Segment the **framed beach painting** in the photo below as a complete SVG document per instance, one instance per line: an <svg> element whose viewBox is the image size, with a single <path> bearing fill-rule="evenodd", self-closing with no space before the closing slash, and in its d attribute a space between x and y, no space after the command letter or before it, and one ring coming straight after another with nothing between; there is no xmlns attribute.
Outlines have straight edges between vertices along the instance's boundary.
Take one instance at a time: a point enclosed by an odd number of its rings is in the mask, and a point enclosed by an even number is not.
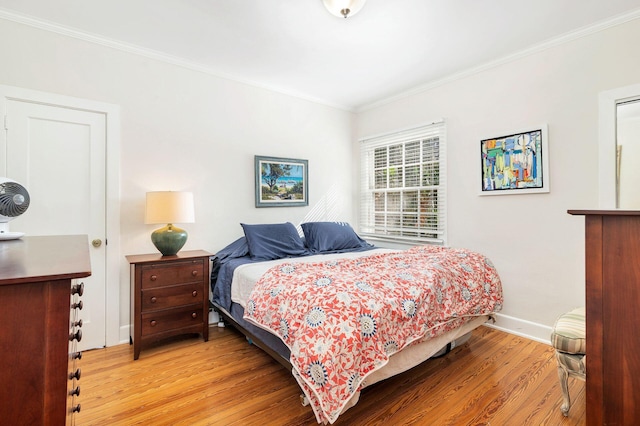
<svg viewBox="0 0 640 426"><path fill-rule="evenodd" d="M308 206L308 160L295 159L261 156L255 155L255 207Z"/></svg>
<svg viewBox="0 0 640 426"><path fill-rule="evenodd" d="M549 174L547 125L543 125L480 141L481 179L481 190L480 195L495 195L541 193L549 192Z"/></svg>

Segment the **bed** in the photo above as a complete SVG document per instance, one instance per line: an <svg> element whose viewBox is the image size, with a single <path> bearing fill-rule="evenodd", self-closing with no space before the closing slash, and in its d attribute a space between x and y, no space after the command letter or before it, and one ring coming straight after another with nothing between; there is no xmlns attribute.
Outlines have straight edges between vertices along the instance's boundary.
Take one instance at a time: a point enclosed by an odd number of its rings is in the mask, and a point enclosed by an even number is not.
<svg viewBox="0 0 640 426"><path fill-rule="evenodd" d="M310 222L301 224L303 238L292 223L254 225L242 224L245 235L218 252L214 260L211 282L214 306L226 320L245 334L250 341L264 350L292 372L319 423L334 423L342 412L356 404L364 387L407 370L466 341L471 331L487 321L501 309L503 300L500 278L489 259L477 252L436 246L419 246L404 250L392 250L374 247L359 237L347 223L331 222Z"/></svg>

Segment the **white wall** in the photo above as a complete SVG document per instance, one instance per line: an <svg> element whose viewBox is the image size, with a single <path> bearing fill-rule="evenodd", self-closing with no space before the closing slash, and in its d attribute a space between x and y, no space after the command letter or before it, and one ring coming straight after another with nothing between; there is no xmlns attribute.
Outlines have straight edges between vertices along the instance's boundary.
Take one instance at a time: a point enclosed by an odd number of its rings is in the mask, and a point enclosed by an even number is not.
<svg viewBox="0 0 640 426"><path fill-rule="evenodd" d="M150 232L158 226L143 224L145 192L153 190L188 190L194 192L196 207L196 223L183 226L190 233L185 249L202 249L214 252L243 234L239 223L302 222L306 218L352 221L351 147L353 114L347 112L221 78L92 43L0 19L0 58L0 84L88 99L120 105L121 117L121 206L121 253L114 254L121 259L120 283L106 283L120 286L120 310L121 338L128 341L129 305L129 270L124 256L128 254L152 253L156 251L150 240ZM255 209L254 204L254 154L308 159L309 163L309 207L300 207Z"/></svg>
<svg viewBox="0 0 640 426"><path fill-rule="evenodd" d="M129 279L125 255L155 252L148 236L155 226L143 224L144 193L161 189L192 190L196 199L196 223L185 226L191 235L185 249L205 249L213 252L241 234L240 222L303 221L305 217L356 221L358 151L351 142L363 137L441 118L447 119L449 187L448 198L449 245L479 250L487 254L497 266L504 281L505 307L497 325L544 341L555 316L584 302L584 218L567 215L567 209L598 208L598 92L638 83L640 21L632 21L363 112L355 117L350 113L91 43L0 19L0 58L0 84L107 102L121 106L121 237L120 318L124 338L128 337ZM542 123L549 124L551 193L545 194L478 197L479 140ZM257 154L309 159L310 207L254 209L253 156Z"/></svg>
<svg viewBox="0 0 640 426"><path fill-rule="evenodd" d="M584 304L584 218L567 215L567 209L598 208L598 92L639 83L640 51L637 46L640 35L640 20L635 20L503 64L359 113L356 119L356 132L358 137L382 133L439 118L446 118L448 139L448 242L450 246L471 248L487 254L497 266L503 280L505 304L497 325L545 341L556 316L573 307ZM545 122L549 128L550 194L479 196L479 140L538 125Z"/></svg>

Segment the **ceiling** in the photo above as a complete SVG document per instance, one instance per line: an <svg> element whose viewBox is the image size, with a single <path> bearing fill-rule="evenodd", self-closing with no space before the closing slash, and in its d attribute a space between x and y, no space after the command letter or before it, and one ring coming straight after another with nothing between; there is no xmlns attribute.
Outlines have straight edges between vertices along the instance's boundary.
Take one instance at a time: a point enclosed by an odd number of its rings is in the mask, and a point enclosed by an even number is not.
<svg viewBox="0 0 640 426"><path fill-rule="evenodd" d="M640 1L633 0L369 0L358 14L347 19L337 18L325 9L321 0L55 0L0 0L0 17L27 23L144 54L213 74L337 107L356 111L461 74L467 73L549 44L554 40L626 20L640 18Z"/></svg>

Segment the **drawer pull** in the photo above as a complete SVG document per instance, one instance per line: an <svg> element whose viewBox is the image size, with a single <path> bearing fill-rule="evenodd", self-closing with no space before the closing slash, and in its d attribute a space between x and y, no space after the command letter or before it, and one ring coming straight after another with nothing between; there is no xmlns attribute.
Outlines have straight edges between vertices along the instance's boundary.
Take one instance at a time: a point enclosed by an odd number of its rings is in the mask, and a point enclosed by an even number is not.
<svg viewBox="0 0 640 426"><path fill-rule="evenodd" d="M73 295L77 294L80 296L82 296L84 291L84 283L82 282L83 283L73 285L71 289L71 294Z"/></svg>
<svg viewBox="0 0 640 426"><path fill-rule="evenodd" d="M198 293L195 289L192 293L192 296L195 297L199 294Z"/></svg>
<svg viewBox="0 0 640 426"><path fill-rule="evenodd" d="M151 275L150 279L151 281L155 281L157 280L157 276L155 275Z"/></svg>
<svg viewBox="0 0 640 426"><path fill-rule="evenodd" d="M150 300L151 302L152 303L156 303L157 301L157 299L154 295L153 298L152 296Z"/></svg>
<svg viewBox="0 0 640 426"><path fill-rule="evenodd" d="M82 359L82 352L78 351L79 352L74 352L71 357L71 359L75 359L79 360Z"/></svg>
<svg viewBox="0 0 640 426"><path fill-rule="evenodd" d="M72 324L74 327L78 327L81 328L83 324L83 320L81 319L77 321L76 321Z"/></svg>
<svg viewBox="0 0 640 426"><path fill-rule="evenodd" d="M72 413L77 413L81 411L81 406L82 405L78 404L72 408Z"/></svg>
<svg viewBox="0 0 640 426"><path fill-rule="evenodd" d="M150 322L150 326L153 327L155 327L157 324L156 320L151 320Z"/></svg>
<svg viewBox="0 0 640 426"><path fill-rule="evenodd" d="M76 309L82 310L83 308L83 303L81 299L79 302L71 304L71 308L72 310L78 308Z"/></svg>
<svg viewBox="0 0 640 426"><path fill-rule="evenodd" d="M75 333L71 333L69 336L69 341L73 341L74 339L78 342L80 342L82 339L82 331L80 330L79 330L74 334Z"/></svg>
<svg viewBox="0 0 640 426"><path fill-rule="evenodd" d="M74 389L69 392L69 395L74 396L79 396L80 394L80 387L79 385Z"/></svg>
<svg viewBox="0 0 640 426"><path fill-rule="evenodd" d="M69 374L69 380L74 380L72 379L80 380L81 374L81 369L79 368L74 372Z"/></svg>
<svg viewBox="0 0 640 426"><path fill-rule="evenodd" d="M192 276L194 276L194 277L198 275L198 271L197 270L193 270L192 272Z"/></svg>
<svg viewBox="0 0 640 426"><path fill-rule="evenodd" d="M197 319L197 313L195 312L194 311L191 315L191 317L195 319L196 317Z"/></svg>

